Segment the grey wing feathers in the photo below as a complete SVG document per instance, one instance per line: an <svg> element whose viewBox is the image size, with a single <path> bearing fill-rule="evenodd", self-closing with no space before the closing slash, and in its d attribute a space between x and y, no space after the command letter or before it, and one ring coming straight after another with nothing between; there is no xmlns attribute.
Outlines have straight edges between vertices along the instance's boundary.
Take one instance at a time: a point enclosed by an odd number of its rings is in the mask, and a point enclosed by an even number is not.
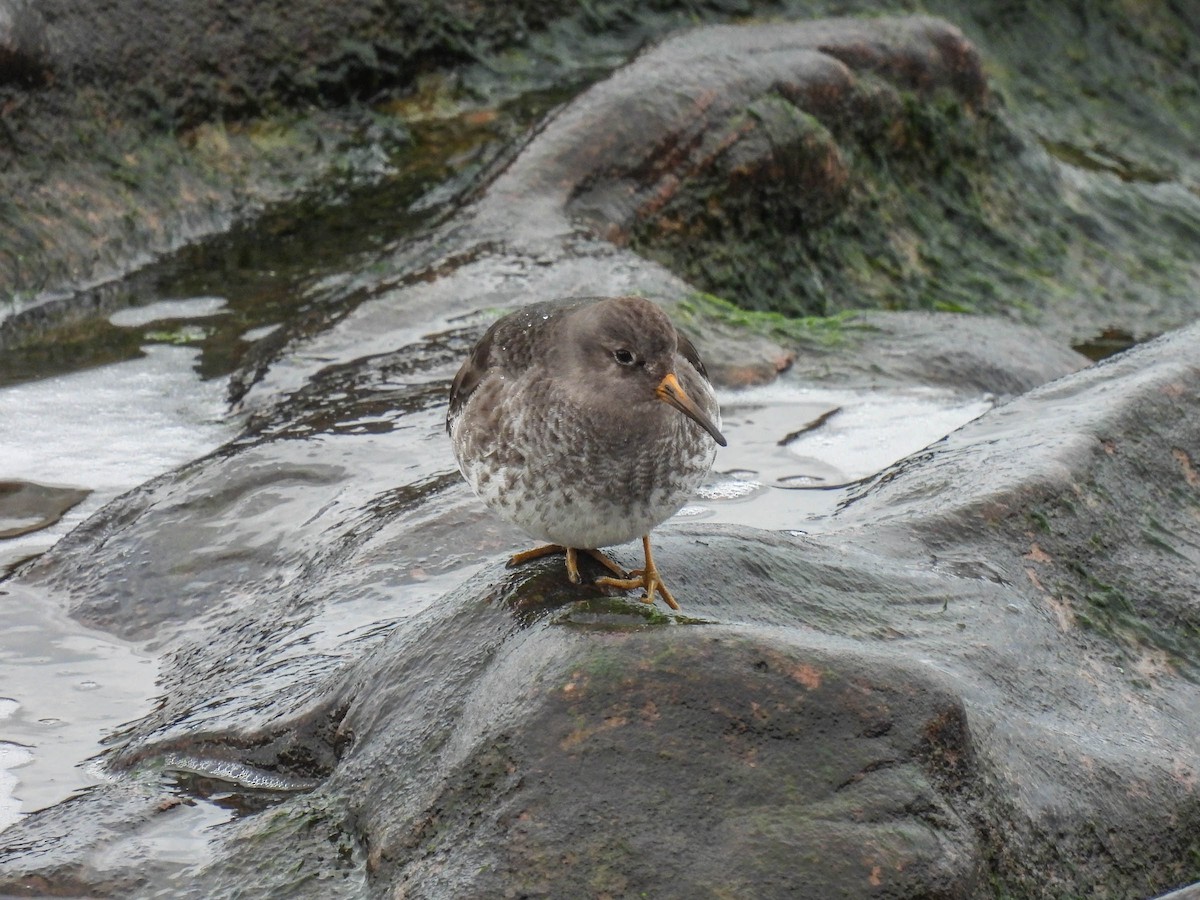
<svg viewBox="0 0 1200 900"><path fill-rule="evenodd" d="M475 346L470 355L464 362L452 382L447 420L447 432L450 432L450 421L461 409L485 375L489 365L489 357L496 330L503 320L493 324Z"/></svg>
<svg viewBox="0 0 1200 900"><path fill-rule="evenodd" d="M557 317L591 301L596 298L571 298L529 304L503 317L492 324L462 366L452 382L446 430L450 431L450 420L459 413L490 368L500 364L507 369L520 368L533 362L529 324L537 319L543 321ZM498 341L501 349L496 355L492 352Z"/></svg>
<svg viewBox="0 0 1200 900"><path fill-rule="evenodd" d="M690 339L682 333L677 331L678 340L677 345L678 352L690 363L703 378L707 381L708 377L706 369Z"/></svg>

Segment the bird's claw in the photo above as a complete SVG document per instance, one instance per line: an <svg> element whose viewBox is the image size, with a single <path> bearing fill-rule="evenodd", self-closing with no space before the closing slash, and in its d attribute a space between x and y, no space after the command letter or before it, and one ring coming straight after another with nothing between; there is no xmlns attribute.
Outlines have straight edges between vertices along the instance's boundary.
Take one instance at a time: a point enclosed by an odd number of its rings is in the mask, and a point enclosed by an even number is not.
<svg viewBox="0 0 1200 900"><path fill-rule="evenodd" d="M656 570L651 569L648 573L641 570L635 570L629 574L634 577L622 579L607 577L602 577L596 580L595 584L626 590L645 589L645 595L639 598L644 603L653 604L656 593L662 596L669 608L676 610L681 609L673 596L662 581Z"/></svg>

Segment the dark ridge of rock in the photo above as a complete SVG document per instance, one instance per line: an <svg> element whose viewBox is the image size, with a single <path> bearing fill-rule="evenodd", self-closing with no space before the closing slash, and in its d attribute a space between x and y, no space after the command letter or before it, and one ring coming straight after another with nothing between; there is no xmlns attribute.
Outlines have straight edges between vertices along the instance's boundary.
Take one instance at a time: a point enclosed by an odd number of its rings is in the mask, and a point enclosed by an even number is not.
<svg viewBox="0 0 1200 900"><path fill-rule="evenodd" d="M1200 422L1191 411L1200 388L1200 365L1188 353L1200 336L1198 324L1026 393L947 438L932 452L912 457L882 475L844 508L842 517L919 535L936 555L941 544L958 546L1002 532L1010 545L1024 551L1014 577L1027 579L1065 631L1101 634L1109 641L1104 657L1149 679L1165 671L1200 680L1200 605L1180 570L1200 563L1193 537L1200 514ZM931 494L947 498L940 511L929 503ZM914 523L908 515L919 509L922 521Z"/></svg>
<svg viewBox="0 0 1200 900"><path fill-rule="evenodd" d="M28 0L3 0L0 4L0 84L13 83L31 88L45 79L49 63L46 24L36 7Z"/></svg>

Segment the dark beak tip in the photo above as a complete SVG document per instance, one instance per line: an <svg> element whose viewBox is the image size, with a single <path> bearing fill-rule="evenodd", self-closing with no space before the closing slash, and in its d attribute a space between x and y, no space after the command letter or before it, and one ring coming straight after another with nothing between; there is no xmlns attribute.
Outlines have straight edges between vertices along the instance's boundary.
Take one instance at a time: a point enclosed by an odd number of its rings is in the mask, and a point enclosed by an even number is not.
<svg viewBox="0 0 1200 900"><path fill-rule="evenodd" d="M655 394L658 399L671 405L690 418L708 432L717 444L722 447L728 446L725 438L717 428L686 394L673 373L669 373L663 379L655 390Z"/></svg>

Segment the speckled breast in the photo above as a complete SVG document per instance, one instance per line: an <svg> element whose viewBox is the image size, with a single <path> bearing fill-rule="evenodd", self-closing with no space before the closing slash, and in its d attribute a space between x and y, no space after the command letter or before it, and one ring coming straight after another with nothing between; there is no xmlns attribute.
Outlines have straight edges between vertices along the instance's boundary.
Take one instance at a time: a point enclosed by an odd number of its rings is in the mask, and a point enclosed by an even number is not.
<svg viewBox="0 0 1200 900"><path fill-rule="evenodd" d="M647 415L628 420L598 419L586 409L557 403L517 380L474 394L450 427L455 453L466 480L489 507L536 539L578 548L598 548L627 542L642 536L680 509L711 470L717 445L698 425L665 404L654 403ZM710 392L702 402L719 424L717 405ZM525 398L523 403L513 403L514 395Z"/></svg>

